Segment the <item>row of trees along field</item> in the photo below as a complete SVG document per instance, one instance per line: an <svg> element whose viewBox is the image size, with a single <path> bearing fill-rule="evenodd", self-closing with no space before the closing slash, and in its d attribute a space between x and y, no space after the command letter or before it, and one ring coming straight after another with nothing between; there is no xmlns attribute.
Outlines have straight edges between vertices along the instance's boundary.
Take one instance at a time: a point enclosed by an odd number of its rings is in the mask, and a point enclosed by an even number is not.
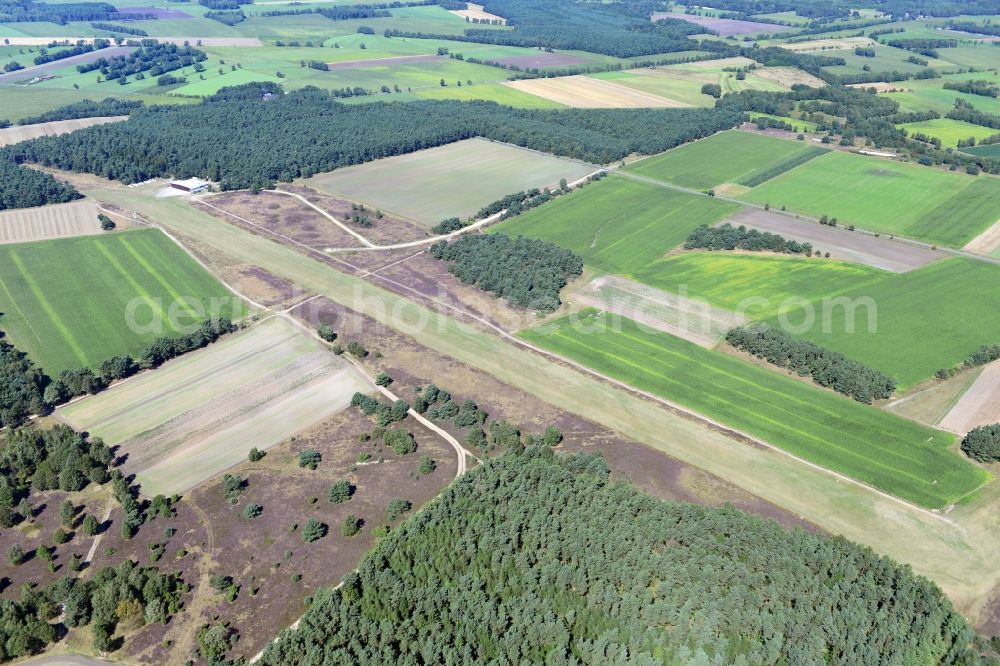
<svg viewBox="0 0 1000 666"><path fill-rule="evenodd" d="M831 135L838 134L848 143L861 136L868 145L891 150L926 166L947 165L975 174L981 172L1000 174L1000 160L984 156L968 154L909 138L906 131L897 127L895 123L911 121L913 114L900 114L898 101L865 89L834 85L818 88L797 85L789 92L742 91L727 95L716 101L716 108L762 113L786 117L796 112L821 114L845 119L817 123L817 130ZM1000 129L1000 117L968 109L964 101L948 114L949 118L964 120L987 126L995 122Z"/></svg>
<svg viewBox="0 0 1000 666"><path fill-rule="evenodd" d="M330 93L311 87L283 95L276 84L250 84L223 90L198 105L164 105L133 111L128 121L92 127L61 136L39 138L2 149L0 158L92 173L128 183L140 182L155 177L198 177L221 182L223 189L262 187L384 157L401 154L477 136L597 163L608 163L634 153L653 154L737 125L743 119L740 111L728 109L632 109L551 111L515 109L490 102L422 101L406 103L339 104ZM261 99L265 93L276 93L272 99Z"/></svg>
<svg viewBox="0 0 1000 666"><path fill-rule="evenodd" d="M91 62L78 65L76 69L82 73L97 70L108 80L118 79L143 72L153 77L207 60L207 53L188 45L180 46L170 43L160 43L155 40L141 40L137 49L128 55L97 59Z"/></svg>
<svg viewBox="0 0 1000 666"><path fill-rule="evenodd" d="M810 376L818 384L849 396L860 402L868 404L875 400L891 397L896 387L895 380L882 372L808 341L797 339L784 331L765 324L757 324L747 327L736 327L726 333L726 342L732 346L780 367L787 368L803 376Z"/></svg>
<svg viewBox="0 0 1000 666"><path fill-rule="evenodd" d="M514 238L498 233L483 235L465 235L450 243L441 241L432 245L429 251L433 258L449 262L448 271L466 284L471 284L506 300L513 306L546 312L554 311L561 304L559 293L569 280L582 274L583 266L582 258L574 253L546 241L521 237Z"/></svg>
<svg viewBox="0 0 1000 666"><path fill-rule="evenodd" d="M684 242L684 249L704 249L712 251L727 250L765 251L781 253L812 255L812 244L786 239L780 235L748 228L743 225L735 227L728 222L717 227L710 227L706 225L699 225Z"/></svg>
<svg viewBox="0 0 1000 666"><path fill-rule="evenodd" d="M98 369L84 368L63 371L57 378L49 378L22 352L5 340L0 339L0 427L16 427L26 422L30 416L45 413L54 407L80 395L97 393L104 390L111 381L127 378L143 370L157 367L166 361L214 342L223 334L231 332L236 328L229 319L224 317L214 321L207 321L191 334L177 337L159 337L134 358L128 355L117 356L104 360Z"/></svg>
<svg viewBox="0 0 1000 666"><path fill-rule="evenodd" d="M795 530L728 508L710 508L655 500L627 484L610 481L605 460L589 453L562 458L543 445L498 457L455 481L442 495L382 540L338 590L320 589L296 631L285 633L265 651L261 664L544 663L756 663L976 663L975 635L938 588L909 569L841 538Z"/></svg>

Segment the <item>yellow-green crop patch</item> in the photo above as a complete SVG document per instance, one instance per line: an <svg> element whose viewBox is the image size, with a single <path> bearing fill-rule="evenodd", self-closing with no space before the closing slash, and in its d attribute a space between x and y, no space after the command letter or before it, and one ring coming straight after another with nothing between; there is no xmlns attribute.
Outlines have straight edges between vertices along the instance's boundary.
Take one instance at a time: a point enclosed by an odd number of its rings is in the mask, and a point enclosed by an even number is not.
<svg viewBox="0 0 1000 666"><path fill-rule="evenodd" d="M171 240L157 230L138 230L93 236L0 246L0 327L9 335L11 342L24 351L51 376L67 369L84 367L97 368L106 358L123 354L137 354L159 336L175 337L188 332L212 316L239 318L245 313L242 303Z"/></svg>
<svg viewBox="0 0 1000 666"><path fill-rule="evenodd" d="M609 316L590 310L579 315L586 325L581 325L577 317L567 317L520 334L525 339L644 390L676 402L753 435L798 456L924 506L938 508L957 501L987 482L989 475L950 450L956 436L929 428L716 351L712 351L668 334L642 327L629 319L608 320Z"/></svg>

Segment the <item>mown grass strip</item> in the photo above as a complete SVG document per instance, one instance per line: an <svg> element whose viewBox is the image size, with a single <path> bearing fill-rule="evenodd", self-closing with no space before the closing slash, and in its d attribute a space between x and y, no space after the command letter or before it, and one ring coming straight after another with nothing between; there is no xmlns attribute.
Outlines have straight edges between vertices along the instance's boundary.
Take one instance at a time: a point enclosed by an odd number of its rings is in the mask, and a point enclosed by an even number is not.
<svg viewBox="0 0 1000 666"><path fill-rule="evenodd" d="M524 339L573 359L603 373L702 413L709 417L760 438L801 457L926 507L938 508L957 501L987 481L990 475L948 449L955 443L955 436L928 428L731 356L705 349L665 333L645 329L627 318L614 322L593 310L582 313L588 326L578 326L571 317L520 333Z"/></svg>
<svg viewBox="0 0 1000 666"><path fill-rule="evenodd" d="M738 183L748 187L754 187L805 163L827 152L827 149L819 147L811 147L805 151L792 155L776 163L757 172L749 174Z"/></svg>

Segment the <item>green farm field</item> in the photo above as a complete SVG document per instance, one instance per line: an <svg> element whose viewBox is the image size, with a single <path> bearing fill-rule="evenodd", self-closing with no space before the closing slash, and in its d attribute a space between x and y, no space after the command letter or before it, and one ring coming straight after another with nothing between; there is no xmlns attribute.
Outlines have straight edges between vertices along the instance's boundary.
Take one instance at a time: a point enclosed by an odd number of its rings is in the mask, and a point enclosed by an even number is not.
<svg viewBox="0 0 1000 666"><path fill-rule="evenodd" d="M741 131L730 130L640 161L627 169L636 173L691 188L708 189L729 182L753 181L814 158L820 155L815 146Z"/></svg>
<svg viewBox="0 0 1000 666"><path fill-rule="evenodd" d="M505 144L477 138L345 168L306 179L304 183L322 192L382 209L430 226L450 217L464 218L474 214L482 207L509 194L535 187L557 186L562 177L571 182L596 170L595 166Z"/></svg>
<svg viewBox="0 0 1000 666"><path fill-rule="evenodd" d="M867 310L859 308L854 332L849 332L848 313L844 308L835 308L829 322L829 333L824 333L818 325L803 333L803 337L880 369L897 379L902 390L931 377L938 369L957 366L978 346L1000 342L1000 295L994 287L1000 284L1000 266L972 259L954 258L905 274L892 274L882 280L843 292L852 297L869 298L877 307L877 325L873 334L869 332Z"/></svg>
<svg viewBox="0 0 1000 666"><path fill-rule="evenodd" d="M239 319L245 312L243 305L221 284L160 231L136 230L97 236L0 246L0 326L15 344L52 376L63 370L84 367L97 368L105 359L117 355L138 353L159 336L177 336L193 323L204 321L216 306L219 315ZM134 331L127 322L130 303L135 309L135 321L146 328Z"/></svg>
<svg viewBox="0 0 1000 666"><path fill-rule="evenodd" d="M612 174L602 180L560 197L540 207L528 211L497 226L494 230L513 235L522 235L549 241L580 254L588 265L603 271L629 275L659 258L684 241L699 224L711 225L738 211L738 205L655 185L639 182Z"/></svg>
<svg viewBox="0 0 1000 666"><path fill-rule="evenodd" d="M687 407L760 438L791 453L927 507L938 508L956 502L988 481L989 475L950 450L956 436L925 427L773 371L698 346L665 333L651 331L628 319L608 320L607 316L590 309L580 314L587 326L580 326L571 316L519 334L526 340L584 364L593 369Z"/></svg>
<svg viewBox="0 0 1000 666"><path fill-rule="evenodd" d="M960 92L943 88L944 84L949 81L986 80L996 83L998 79L993 72L980 72L946 75L937 79L911 80L894 85L907 91L905 92L885 93L886 96L899 102L901 112L910 112L935 111L943 116L953 109L956 98L960 99L978 110L989 113L1000 114L1000 99ZM1000 55L991 50L994 58L1000 59ZM998 66L996 62L991 66Z"/></svg>
<svg viewBox="0 0 1000 666"><path fill-rule="evenodd" d="M749 255L720 252L688 252L652 263L633 275L636 280L671 293L684 289L692 297L704 299L713 305L742 314L753 320L775 317L784 308L797 310L803 301L814 302L846 292L858 292L890 276L888 272L855 263L781 256Z"/></svg>
<svg viewBox="0 0 1000 666"><path fill-rule="evenodd" d="M991 144L987 145L984 145L963 149L964 152L983 157L998 159L1000 159L1000 144Z"/></svg>
<svg viewBox="0 0 1000 666"><path fill-rule="evenodd" d="M776 325L791 324L793 333L891 374L902 391L933 376L937 369L959 365L976 347L1000 341L1000 295L985 286L1000 284L1000 266L970 259L954 258L899 275L852 263L813 259L708 253L688 253L651 264L633 278L673 294L683 289L687 295L756 320L764 320ZM858 299L852 313L835 299ZM828 315L824 315L824 303L828 303Z"/></svg>
<svg viewBox="0 0 1000 666"><path fill-rule="evenodd" d="M748 200L815 216L827 215L838 218L841 225L853 224L880 232L898 234L945 245L962 246L1000 218L1000 179L986 176L976 177L887 160L840 152L831 152L764 183L742 196Z"/></svg>
<svg viewBox="0 0 1000 666"><path fill-rule="evenodd" d="M978 141L999 133L997 130L966 122L947 118L939 118L930 120L896 125L900 128L906 129L910 136L919 133L935 138L940 139L944 147L956 147L959 140L964 140L973 137Z"/></svg>

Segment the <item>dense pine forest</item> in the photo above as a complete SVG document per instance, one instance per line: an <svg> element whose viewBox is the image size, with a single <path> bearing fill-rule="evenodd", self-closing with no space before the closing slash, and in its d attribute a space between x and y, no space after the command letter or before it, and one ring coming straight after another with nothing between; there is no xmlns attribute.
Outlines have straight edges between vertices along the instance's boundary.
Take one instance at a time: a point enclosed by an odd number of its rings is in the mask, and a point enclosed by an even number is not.
<svg viewBox="0 0 1000 666"><path fill-rule="evenodd" d="M70 170L88 172L129 183L165 176L185 177L196 176L221 183L223 189L267 187L274 183L478 136L597 163L608 163L634 153L652 154L735 126L744 118L740 109L646 109L549 111L514 109L489 102L424 101L408 103L377 103L350 106L338 103L331 94L312 87L262 100L261 85L251 84L225 90L197 105L160 106L132 111L129 121L87 128L67 135L40 138L3 149L0 161L33 162ZM269 86L267 92L280 92L280 88Z"/></svg>
<svg viewBox="0 0 1000 666"><path fill-rule="evenodd" d="M676 663L834 663L879 664L976 662L968 647L975 636L938 588L905 567L845 540L783 527L729 508L718 509L658 501L625 484L609 481L603 459L588 455L560 458L544 445L497 459L455 481L442 495L379 544L337 591L320 590L296 632L288 632L266 651L261 664L512 663L661 664Z"/></svg>
<svg viewBox="0 0 1000 666"><path fill-rule="evenodd" d="M499 233L484 235L465 235L450 243L443 241L434 244L429 250L431 257L449 262L448 270L464 283L471 284L508 301L511 305L546 312L554 311L561 304L559 293L569 280L582 274L583 262L580 256L546 241L521 237L514 238Z"/></svg>
<svg viewBox="0 0 1000 666"><path fill-rule="evenodd" d="M58 181L50 175L34 169L20 167L10 161L0 157L0 210L16 208L24 208L53 203L62 203L82 198L78 191L71 186Z"/></svg>

